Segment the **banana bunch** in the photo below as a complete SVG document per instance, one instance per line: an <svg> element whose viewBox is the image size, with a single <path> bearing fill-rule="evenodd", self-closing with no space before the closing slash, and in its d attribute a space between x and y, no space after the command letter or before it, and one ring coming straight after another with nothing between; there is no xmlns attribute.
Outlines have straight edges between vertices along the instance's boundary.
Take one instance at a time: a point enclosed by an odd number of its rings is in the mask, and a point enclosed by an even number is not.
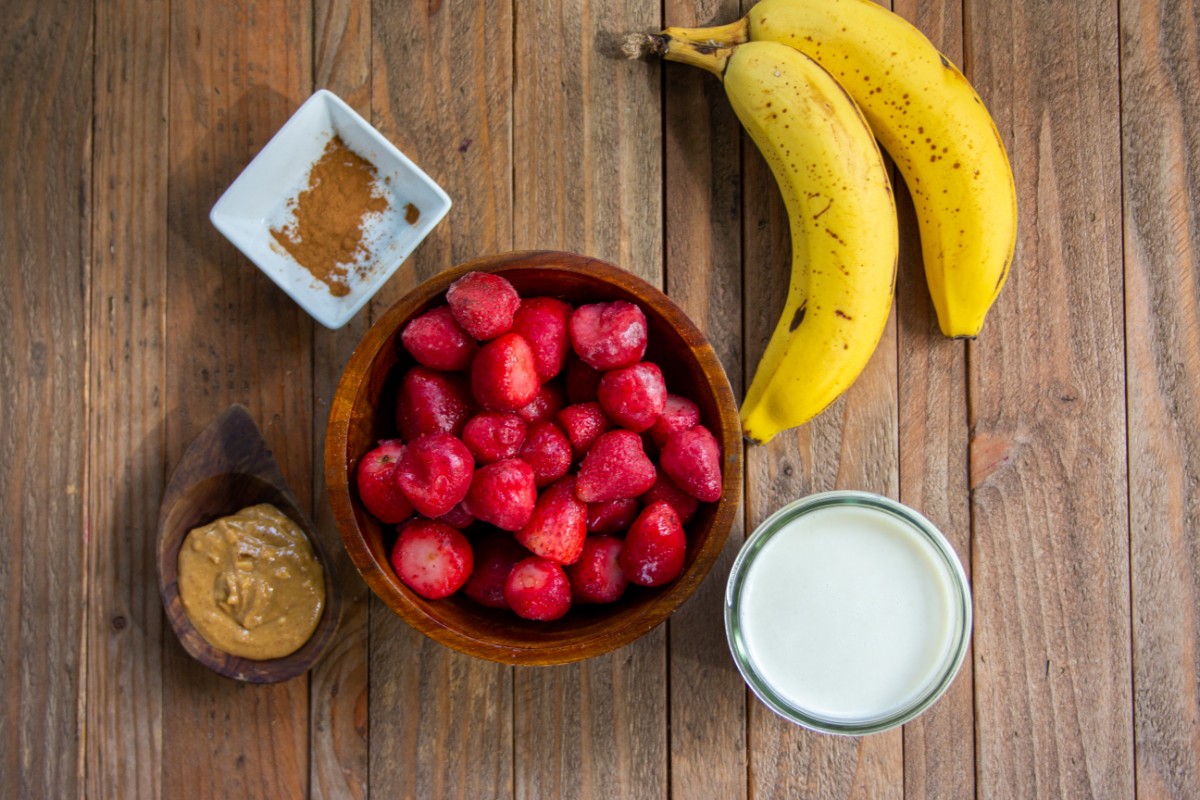
<svg viewBox="0 0 1200 800"><path fill-rule="evenodd" d="M949 337L976 337L1009 271L1016 238L1016 193L1008 158L992 119L967 80L914 26L871 0L761 0L741 21L710 28L674 28L630 42L631 48L707 69L722 79L733 108L769 164L783 194L790 221L793 251L792 276L786 305L742 405L743 433L758 442L813 418L846 389L865 366L882 333L891 304L897 254L895 213L887 178L874 138L889 152L908 185L916 208L927 281L942 332Z"/></svg>

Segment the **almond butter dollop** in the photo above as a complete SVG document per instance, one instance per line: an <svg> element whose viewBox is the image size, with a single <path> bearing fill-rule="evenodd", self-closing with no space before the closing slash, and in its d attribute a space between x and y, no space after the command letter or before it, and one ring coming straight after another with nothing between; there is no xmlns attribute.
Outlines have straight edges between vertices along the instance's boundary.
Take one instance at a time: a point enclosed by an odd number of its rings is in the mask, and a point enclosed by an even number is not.
<svg viewBox="0 0 1200 800"><path fill-rule="evenodd" d="M323 570L305 533L291 520L272 504L258 504L189 531L178 556L178 588L185 614L204 639L222 651L249 659L264 660L282 657L295 652L310 638L321 617L326 602Z"/></svg>

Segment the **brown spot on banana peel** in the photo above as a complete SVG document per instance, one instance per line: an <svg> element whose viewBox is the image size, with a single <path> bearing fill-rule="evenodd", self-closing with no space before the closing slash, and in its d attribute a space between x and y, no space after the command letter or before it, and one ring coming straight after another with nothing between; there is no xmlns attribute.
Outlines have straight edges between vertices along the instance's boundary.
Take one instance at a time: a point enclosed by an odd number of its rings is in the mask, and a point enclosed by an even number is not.
<svg viewBox="0 0 1200 800"><path fill-rule="evenodd" d="M803 303L797 308L792 321L789 327L789 332L794 332L802 323L806 314L806 303Z"/></svg>
<svg viewBox="0 0 1200 800"><path fill-rule="evenodd" d="M852 320L852 317L847 314L840 309L835 309L835 315L841 318L848 320Z"/></svg>

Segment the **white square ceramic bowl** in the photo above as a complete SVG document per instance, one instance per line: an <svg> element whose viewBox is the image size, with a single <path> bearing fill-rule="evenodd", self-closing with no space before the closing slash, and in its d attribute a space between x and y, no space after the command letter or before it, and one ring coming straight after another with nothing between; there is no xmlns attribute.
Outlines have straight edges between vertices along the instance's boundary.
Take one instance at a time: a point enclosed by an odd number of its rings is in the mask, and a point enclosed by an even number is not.
<svg viewBox="0 0 1200 800"><path fill-rule="evenodd" d="M357 313L446 214L452 203L446 192L341 99L325 89L314 93L269 141L219 199L210 212L210 220L219 231L315 319L332 330L341 327ZM287 224L291 213L287 203L306 187L310 170L334 135L377 168L379 186L388 194L389 209L381 214L370 215L364 225L364 240L371 254L361 270L351 270L347 278L349 293L339 298L276 243L269 230ZM413 225L404 220L409 202L419 210L419 216Z"/></svg>

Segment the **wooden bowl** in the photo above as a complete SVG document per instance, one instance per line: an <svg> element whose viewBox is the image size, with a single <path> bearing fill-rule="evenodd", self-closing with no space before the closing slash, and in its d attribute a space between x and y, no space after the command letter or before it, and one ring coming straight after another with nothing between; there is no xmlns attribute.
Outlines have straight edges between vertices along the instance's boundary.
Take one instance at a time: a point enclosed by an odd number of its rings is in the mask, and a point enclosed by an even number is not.
<svg viewBox="0 0 1200 800"><path fill-rule="evenodd" d="M333 579L333 565L312 522L298 506L261 434L245 407L234 404L213 422L193 441L174 471L163 498L158 524L158 571L160 592L169 622L186 651L199 662L228 678L260 684L284 681L303 674L315 664L331 644L341 616L341 598ZM271 503L304 530L324 571L326 600L321 619L309 640L298 650L288 656L267 660L253 660L229 654L208 643L191 624L182 606L178 591L178 552L189 530L257 503Z"/></svg>
<svg viewBox="0 0 1200 800"><path fill-rule="evenodd" d="M351 358L334 396L326 438L326 477L331 504L347 551L372 590L399 616L432 639L473 656L509 664L543 665L567 663L595 656L628 644L666 619L700 584L721 550L740 503L741 432L735 401L728 380L714 351L702 333L668 297L645 281L608 263L575 254L541 251L503 254L468 262L431 278L398 302L369 330ZM460 595L432 602L412 592L396 576L388 560L396 531L372 518L360 501L351 479L359 459L381 439L395 437L394 415L399 377L414 362L399 343L399 334L410 319L445 301L444 292L455 279L472 270L502 274L525 297L548 294L575 304L622 299L638 304L647 316L650 342L646 357L661 366L671 392L687 396L699 405L703 423L712 430L723 447L723 496L719 502L704 504L686 527L688 542L685 570L676 581L653 589L631 586L618 603L596 606L576 604L563 619L547 623L522 620L508 610L485 608Z"/></svg>

